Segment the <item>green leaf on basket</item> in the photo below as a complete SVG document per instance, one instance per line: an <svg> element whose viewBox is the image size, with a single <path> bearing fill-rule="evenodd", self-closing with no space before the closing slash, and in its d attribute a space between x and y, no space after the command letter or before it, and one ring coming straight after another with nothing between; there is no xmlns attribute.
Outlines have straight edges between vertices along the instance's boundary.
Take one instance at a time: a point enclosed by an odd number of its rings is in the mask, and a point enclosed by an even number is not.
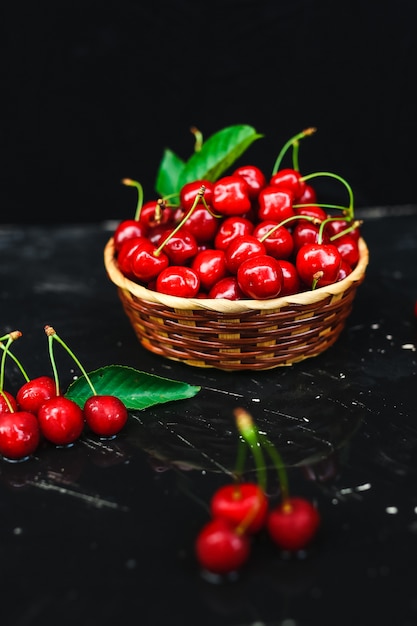
<svg viewBox="0 0 417 626"><path fill-rule="evenodd" d="M204 142L200 150L196 152L190 157L180 175L179 180L179 188L188 182L204 178L213 182L219 178L250 146L255 141L264 135L258 134L252 126L244 125L235 125L216 132Z"/></svg>
<svg viewBox="0 0 417 626"><path fill-rule="evenodd" d="M114 395L123 401L127 408L131 410L135 409L140 410L155 405L193 397L200 391L201 387L143 372L127 366L117 365L112 365L98 369L88 374L96 393L100 395ZM64 396L73 400L82 408L87 400L92 394L91 388L88 384L85 376L81 376L69 386Z"/></svg>
<svg viewBox="0 0 417 626"><path fill-rule="evenodd" d="M163 156L157 175L156 186L156 190L160 197L165 197L177 194L179 176L185 166L185 162L172 151L167 148L164 152Z"/></svg>
<svg viewBox="0 0 417 626"><path fill-rule="evenodd" d="M223 129L213 134L204 142L199 150L194 152L185 163L170 150L165 150L164 154L157 173L156 190L161 197L174 196L178 198L181 187L188 182L204 179L214 182L249 148L252 143L263 136L252 127L248 125L234 125Z"/></svg>

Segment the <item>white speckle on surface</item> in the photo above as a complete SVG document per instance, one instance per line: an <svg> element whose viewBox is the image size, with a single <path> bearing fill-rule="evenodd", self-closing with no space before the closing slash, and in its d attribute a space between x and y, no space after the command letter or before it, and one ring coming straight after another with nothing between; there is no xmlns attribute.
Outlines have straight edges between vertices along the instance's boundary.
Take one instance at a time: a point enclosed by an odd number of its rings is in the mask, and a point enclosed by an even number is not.
<svg viewBox="0 0 417 626"><path fill-rule="evenodd" d="M390 334L388 334L387 336L386 334L386 339L390 340L394 337Z"/></svg>
<svg viewBox="0 0 417 626"><path fill-rule="evenodd" d="M131 570L136 568L137 564L137 562L135 559L131 558L126 561L126 568Z"/></svg>
<svg viewBox="0 0 417 626"><path fill-rule="evenodd" d="M17 527L13 529L13 534L16 535L21 535L23 533L23 529L21 527Z"/></svg>
<svg viewBox="0 0 417 626"><path fill-rule="evenodd" d="M252 398L251 400L252 402L259 403L261 401L260 398Z"/></svg>
<svg viewBox="0 0 417 626"><path fill-rule="evenodd" d="M339 373L339 378L341 379L343 379L347 376L343 373Z"/></svg>
<svg viewBox="0 0 417 626"><path fill-rule="evenodd" d="M379 329L380 325L377 323L371 325L371 329L375 330L378 329Z"/></svg>
<svg viewBox="0 0 417 626"><path fill-rule="evenodd" d="M398 508L394 506L389 506L385 509L387 513L392 515L393 514L397 514L398 512Z"/></svg>
<svg viewBox="0 0 417 626"><path fill-rule="evenodd" d="M401 346L401 348L405 350L416 351L416 348L414 344L410 343L406 343Z"/></svg>

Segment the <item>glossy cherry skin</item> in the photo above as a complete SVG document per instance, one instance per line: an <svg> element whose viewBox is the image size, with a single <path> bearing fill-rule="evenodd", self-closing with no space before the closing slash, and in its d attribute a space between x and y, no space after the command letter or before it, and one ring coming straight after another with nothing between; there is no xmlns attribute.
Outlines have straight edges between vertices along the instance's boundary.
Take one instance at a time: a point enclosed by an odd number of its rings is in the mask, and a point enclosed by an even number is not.
<svg viewBox="0 0 417 626"><path fill-rule="evenodd" d="M68 445L76 441L81 435L85 424L83 412L75 402L64 396L56 396L45 401L40 407L38 411L38 417L40 429L43 436L49 441L57 445Z"/></svg>
<svg viewBox="0 0 417 626"><path fill-rule="evenodd" d="M44 401L57 395L56 383L55 383L54 379L48 376L40 376L25 383L20 387L16 395L16 400L19 406L19 410L31 412L36 414Z"/></svg>
<svg viewBox="0 0 417 626"><path fill-rule="evenodd" d="M217 249L225 250L231 241L237 237L243 235L251 235L254 229L254 223L246 217L235 216L226 218L219 224L214 240L214 247Z"/></svg>
<svg viewBox="0 0 417 626"><path fill-rule="evenodd" d="M196 538L195 547L195 553L200 567L209 572L221 575L229 574L238 571L246 562L250 554L250 540L248 535L237 533L233 525L227 520L220 518L215 518L207 523L202 529Z"/></svg>
<svg viewBox="0 0 417 626"><path fill-rule="evenodd" d="M247 183L249 187L249 195L252 201L257 199L260 191L265 187L267 183L266 178L263 172L257 167L253 165L245 165L239 167L234 170L233 175L238 175L243 177Z"/></svg>
<svg viewBox="0 0 417 626"><path fill-rule="evenodd" d="M224 299L232 300L232 301L241 299L245 297L244 293L243 293L238 284L236 276L227 276L215 283L208 293L208 298L213 299L223 298Z"/></svg>
<svg viewBox="0 0 417 626"><path fill-rule="evenodd" d="M33 454L36 450L39 444L41 435L38 421L36 417L33 413L26 411L16 411L9 413L4 412L0 414L0 454L6 458L12 460L21 460Z"/></svg>
<svg viewBox="0 0 417 626"><path fill-rule="evenodd" d="M173 211L169 208L165 206L161 206L158 201L153 200L145 203L140 210L139 222L143 224L149 234L149 230L158 225L171 225L173 218Z"/></svg>
<svg viewBox="0 0 417 626"><path fill-rule="evenodd" d="M184 226L195 238L198 244L203 244L213 241L219 225L219 218L215 217L204 205L198 204L189 215L185 212L178 218L180 223L184 219Z"/></svg>
<svg viewBox="0 0 417 626"><path fill-rule="evenodd" d="M325 210L321 207L312 203L311 205L307 206L294 206L294 212L298 215L302 215L314 218L320 222L327 218L327 214Z"/></svg>
<svg viewBox="0 0 417 626"><path fill-rule="evenodd" d="M292 233L294 249L294 253L298 252L298 251L304 244L311 243L315 243L318 241L319 231L319 226L310 221L299 220L293 227Z"/></svg>
<svg viewBox="0 0 417 626"><path fill-rule="evenodd" d="M270 511L267 521L267 527L269 534L274 542L282 549L290 551L297 551L306 548L311 542L316 535L320 524L320 516L316 507L311 503L303 498L295 497L291 497Z"/></svg>
<svg viewBox="0 0 417 626"><path fill-rule="evenodd" d="M156 280L156 292L163 293L169 295L187 298L188 297L194 297L198 294L200 287L200 280L198 274L191 267L183 266L169 266L160 272Z"/></svg>
<svg viewBox="0 0 417 626"><path fill-rule="evenodd" d="M335 245L331 244L322 244L316 243L314 244L306 244L299 249L296 258L296 265L297 271L303 283L310 287L314 286L321 287L331 284L337 281L342 259L341 255Z"/></svg>
<svg viewBox="0 0 417 626"><path fill-rule="evenodd" d="M302 176L300 172L291 168L283 168L271 177L269 183L270 185L289 190L292 194L294 201L296 201L303 195L306 183L302 180Z"/></svg>
<svg viewBox="0 0 417 626"><path fill-rule="evenodd" d="M345 230L349 229L349 235L355 239L359 240L360 236L360 226L355 226L350 222L346 220L341 219L339 220L335 219L331 219L326 223L325 228L325 232L329 239Z"/></svg>
<svg viewBox="0 0 417 626"><path fill-rule="evenodd" d="M281 296L279 297L291 295L298 293L301 289L301 282L296 268L293 262L292 262L287 259L277 259L277 263L278 263L281 269L283 278L281 291L279 295Z"/></svg>
<svg viewBox="0 0 417 626"><path fill-rule="evenodd" d="M213 184L212 193L212 206L215 213L225 216L238 215L243 215L250 211L251 208L250 189L248 184L242 176L225 176L219 179Z"/></svg>
<svg viewBox="0 0 417 626"><path fill-rule="evenodd" d="M18 406L16 398L9 392L3 390L0 394L0 413L11 413L10 408L11 406L12 411L18 411ZM10 403L10 407L9 406Z"/></svg>
<svg viewBox="0 0 417 626"><path fill-rule="evenodd" d="M158 243L158 247L163 246L162 249L169 259L171 264L176 265L183 265L188 263L198 252L198 244L193 234L184 227L175 232L175 229L168 229Z"/></svg>
<svg viewBox="0 0 417 626"><path fill-rule="evenodd" d="M125 425L128 419L128 412L124 403L118 397L111 395L94 395L87 399L83 408L84 416L85 420L91 431L100 436L105 437L112 437L121 431Z"/></svg>
<svg viewBox="0 0 417 626"><path fill-rule="evenodd" d="M293 196L291 192L286 189L281 189L275 186L270 185L262 189L258 197L258 220L272 220L279 223L286 219L295 215L293 207Z"/></svg>
<svg viewBox="0 0 417 626"><path fill-rule="evenodd" d="M169 257L162 251L156 255L157 247L150 242L146 241L140 244L132 255L131 260L131 270L136 279L146 283L154 279L159 275L161 271L168 267L169 263Z"/></svg>
<svg viewBox="0 0 417 626"><path fill-rule="evenodd" d="M302 194L302 195L297 198L297 203L300 204L304 204L311 203L313 204L317 202L317 195L316 191L312 186L307 183L304 183L304 190Z"/></svg>
<svg viewBox="0 0 417 626"><path fill-rule="evenodd" d="M339 272L337 280L337 282L343 280L352 273L352 269L348 262L342 259L342 261Z"/></svg>
<svg viewBox="0 0 417 626"><path fill-rule="evenodd" d="M132 219L120 222L115 231L113 237L114 242L114 246L116 253L119 251L123 243L126 241L136 237L145 237L147 233L148 229L145 223L141 222L137 220Z"/></svg>
<svg viewBox="0 0 417 626"><path fill-rule="evenodd" d="M347 234L336 238L331 242L336 246L340 253L343 259L353 268L357 265L359 258L360 254L359 250L358 239L353 236Z"/></svg>
<svg viewBox="0 0 417 626"><path fill-rule="evenodd" d="M246 483L224 485L217 490L212 497L210 504L210 510L213 518L222 518L228 520L235 526L242 523L246 532L255 533L259 531L265 524L268 510L268 500L263 490L255 483L246 482Z"/></svg>
<svg viewBox="0 0 417 626"><path fill-rule="evenodd" d="M281 291L283 282L282 271L276 260L270 256L265 254L263 255L253 256L242 262L237 271L237 280L240 288L245 295L251 299L260 300L268 299L278 297Z"/></svg>
<svg viewBox="0 0 417 626"><path fill-rule="evenodd" d="M225 251L225 256L226 266L229 272L233 274L236 274L239 267L243 261L253 256L257 256L261 254L266 254L266 249L263 243L261 242L255 237L251 235L236 237L228 246Z"/></svg>
<svg viewBox="0 0 417 626"><path fill-rule="evenodd" d="M228 274L227 268L226 267L225 254L224 250L219 250L207 249L199 252L194 258L191 264L191 268L198 273L200 281L200 285L203 290L209 291L213 285Z"/></svg>
<svg viewBox="0 0 417 626"><path fill-rule="evenodd" d="M117 264L119 269L123 275L130 279L134 279L135 277L133 273L131 263L133 256L139 245L148 241L145 237L140 236L124 241L117 255Z"/></svg>
<svg viewBox="0 0 417 626"><path fill-rule="evenodd" d="M180 193L180 204L183 209L187 212L191 209L200 190L203 185L205 189L204 194L204 200L210 206L212 197L213 183L206 179L200 179L202 180L197 180L187 183L181 188ZM205 206L201 201L197 206Z"/></svg>
<svg viewBox="0 0 417 626"><path fill-rule="evenodd" d="M266 253L277 259L287 259L292 255L294 247L293 237L289 230L284 226L280 226L275 222L270 220L266 220L259 223L255 228L253 232L254 236L261 240L265 247Z"/></svg>

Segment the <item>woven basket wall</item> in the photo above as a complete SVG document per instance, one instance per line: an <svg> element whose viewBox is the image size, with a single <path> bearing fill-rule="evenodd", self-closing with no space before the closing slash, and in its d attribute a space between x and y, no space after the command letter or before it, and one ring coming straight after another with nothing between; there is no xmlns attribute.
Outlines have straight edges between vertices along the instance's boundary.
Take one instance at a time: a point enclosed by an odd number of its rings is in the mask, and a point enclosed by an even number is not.
<svg viewBox="0 0 417 626"><path fill-rule="evenodd" d="M124 309L141 344L148 350L159 355L194 366L232 371L243 370L264 370L282 366L287 366L319 354L334 344L345 326L346 321L351 311L357 288L364 280L369 254L365 241L360 239L360 259L354 271L345 279L329 286L285 297L268 300L238 300L183 298L170 296L151 291L127 279L118 269L114 254L113 238L106 243L104 254L104 263L109 278L116 286Z"/></svg>

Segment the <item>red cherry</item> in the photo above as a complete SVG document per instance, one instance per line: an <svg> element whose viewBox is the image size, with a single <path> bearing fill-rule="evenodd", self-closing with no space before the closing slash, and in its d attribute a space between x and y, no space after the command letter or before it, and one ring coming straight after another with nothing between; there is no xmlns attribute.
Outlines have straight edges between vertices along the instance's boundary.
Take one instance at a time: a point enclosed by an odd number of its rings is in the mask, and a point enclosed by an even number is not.
<svg viewBox="0 0 417 626"><path fill-rule="evenodd" d="M207 249L199 252L194 258L191 264L191 268L196 271L199 277L201 287L208 292L214 284L227 275L227 271L225 259L225 254L224 250L217 250Z"/></svg>
<svg viewBox="0 0 417 626"><path fill-rule="evenodd" d="M303 195L306 183L302 180L302 176L299 171L289 168L285 168L280 170L272 176L269 182L270 185L289 190L296 201Z"/></svg>
<svg viewBox="0 0 417 626"><path fill-rule="evenodd" d="M243 235L251 235L254 229L254 225L252 221L244 217L234 216L223 219L225 220L219 224L214 241L214 247L217 249L225 250L231 241L237 237Z"/></svg>
<svg viewBox="0 0 417 626"><path fill-rule="evenodd" d="M303 549L312 541L316 534L320 524L320 517L317 508L308 501L302 498L296 497L290 497L271 511L268 516L267 523L267 527L269 534L274 542L282 549L292 551L297 551Z"/></svg>
<svg viewBox="0 0 417 626"><path fill-rule="evenodd" d="M232 301L241 299L245 297L243 293L238 284L237 280L235 276L227 276L215 283L208 293L208 298L215 299L221 298L225 299L232 300Z"/></svg>
<svg viewBox="0 0 417 626"><path fill-rule="evenodd" d="M200 286L200 280L197 272L190 267L184 266L170 266L161 271L156 280L156 290L157 292L180 297L194 297L198 294Z"/></svg>
<svg viewBox="0 0 417 626"><path fill-rule="evenodd" d="M202 180L197 180L187 183L181 188L180 193L180 204L183 209L187 212L191 209L198 194L203 185L205 189L204 194L204 199L209 206L211 204L213 184L212 182L206 179L200 179ZM205 208L203 203L201 206Z"/></svg>
<svg viewBox="0 0 417 626"><path fill-rule="evenodd" d="M268 510L268 500L263 490L256 483L242 483L238 484L230 484L220 487L214 494L211 500L210 507L212 517L217 518L222 518L227 520L236 526L242 523L246 532L254 533L259 531L265 523Z"/></svg>
<svg viewBox="0 0 417 626"><path fill-rule="evenodd" d="M15 397L10 393L4 390L2 390L0 394L0 414L5 413L9 413L12 411L18 411L18 405Z"/></svg>
<svg viewBox="0 0 417 626"><path fill-rule="evenodd" d="M220 178L213 184L212 193L212 205L214 212L225 216L236 215L244 215L251 209L250 188L243 176L231 175Z"/></svg>
<svg viewBox="0 0 417 626"><path fill-rule="evenodd" d="M265 247L266 253L277 259L284 259L288 258L292 255L294 247L293 237L289 230L284 226L279 226L278 223L271 220L266 220L259 223L255 228L252 235L261 240Z"/></svg>
<svg viewBox="0 0 417 626"><path fill-rule="evenodd" d="M308 206L294 206L294 212L298 215L303 215L314 218L320 221L320 222L324 220L328 217L326 211L321 207L317 205L313 204Z"/></svg>
<svg viewBox="0 0 417 626"><path fill-rule="evenodd" d="M319 226L315 224L310 221L301 220L296 223L292 230L293 243L295 254L304 244L311 243L316 243L318 240L319 230Z"/></svg>
<svg viewBox="0 0 417 626"><path fill-rule="evenodd" d="M279 223L286 219L295 215L293 207L293 196L291 192L286 189L281 189L275 186L270 185L262 189L258 197L258 220L272 220Z"/></svg>
<svg viewBox="0 0 417 626"><path fill-rule="evenodd" d="M84 426L84 416L80 407L73 401L63 396L56 396L45 401L40 407L38 411L38 419L41 432L47 440L57 445L67 445L76 441L82 433Z"/></svg>
<svg viewBox="0 0 417 626"><path fill-rule="evenodd" d="M250 540L248 536L237 532L232 524L226 520L221 518L215 518L207 523L202 529L198 535L195 544L195 551L197 559L201 567L209 572L222 575L233 573L240 569L248 559L250 552Z"/></svg>
<svg viewBox="0 0 417 626"><path fill-rule="evenodd" d="M350 274L351 274L353 270L352 269L348 262L342 259L342 261L337 279L337 283L338 282L344 279Z"/></svg>
<svg viewBox="0 0 417 626"><path fill-rule="evenodd" d="M339 272L342 258L336 246L332 244L324 244L316 243L314 244L306 244L300 248L296 256L296 267L301 280L308 286L312 288L325 286L336 282Z"/></svg>
<svg viewBox="0 0 417 626"><path fill-rule="evenodd" d="M281 293L283 279L282 275L282 271L276 260L272 256L264 254L250 257L241 263L237 270L237 280L240 288L247 297L258 300L268 299L277 297Z"/></svg>
<svg viewBox="0 0 417 626"><path fill-rule="evenodd" d="M143 224L147 228L147 232L154 227L158 225L167 225L172 223L173 213L171 209L165 206L163 202L153 200L144 203L140 211L139 222Z"/></svg>
<svg viewBox="0 0 417 626"><path fill-rule="evenodd" d="M360 256L358 240L353 236L347 234L336 238L331 242L336 246L340 253L342 258L349 264L351 268L354 268L357 264Z"/></svg>
<svg viewBox="0 0 417 626"><path fill-rule="evenodd" d="M117 434L125 425L128 419L128 412L126 407L120 399L112 395L94 395L87 399L83 409L85 421L89 427L94 433L103 437L111 437Z"/></svg>
<svg viewBox="0 0 417 626"><path fill-rule="evenodd" d="M6 458L12 460L22 460L34 453L39 445L40 439L40 430L38 421L36 417L33 413L26 411L16 411L9 413L4 412L0 414L0 454Z"/></svg>
<svg viewBox="0 0 417 626"><path fill-rule="evenodd" d="M121 221L115 231L113 236L115 251L118 252L125 241L137 237L145 237L147 232L147 227L144 223L133 219Z"/></svg>
<svg viewBox="0 0 417 626"><path fill-rule="evenodd" d="M131 260L131 268L135 278L146 283L156 278L160 273L164 269L169 266L169 257L163 252L156 254L158 248L149 241L145 241L140 244L132 255Z"/></svg>
<svg viewBox="0 0 417 626"><path fill-rule="evenodd" d="M198 244L193 234L189 232L187 228L182 227L176 233L174 229L168 229L159 240L158 247L163 249L164 252L168 257L171 263L175 265L181 265L185 264L193 258L198 253Z"/></svg>
<svg viewBox="0 0 417 626"><path fill-rule="evenodd" d="M291 261L284 259L278 259L277 262L281 269L283 277L282 288L280 293L280 297L295 294L299 292L301 287L301 282L297 270L295 266Z"/></svg>
<svg viewBox="0 0 417 626"><path fill-rule="evenodd" d="M44 401L57 395L56 385L55 380L48 376L41 376L28 381L21 386L16 395L16 399L19 407L19 410L31 412L37 414L39 408Z"/></svg>
<svg viewBox="0 0 417 626"><path fill-rule="evenodd" d="M135 277L132 270L131 264L132 258L135 252L140 244L149 241L144 237L136 237L123 242L117 256L117 264L119 268L123 275L130 279L134 279Z"/></svg>
<svg viewBox="0 0 417 626"><path fill-rule="evenodd" d="M257 256L260 254L266 254L266 249L263 243L261 242L255 237L251 235L243 235L235 238L228 246L225 251L225 259L227 268L230 273L235 274L243 261L253 256Z"/></svg>
<svg viewBox="0 0 417 626"><path fill-rule="evenodd" d="M198 244L204 244L213 240L217 232L219 223L219 219L209 212L203 204L198 204L184 222L184 226L195 238ZM184 219L186 215L186 211L177 217L178 223Z"/></svg>
<svg viewBox="0 0 417 626"><path fill-rule="evenodd" d="M310 185L306 183L304 185L304 190L302 194L302 195L297 198L297 203L302 204L306 204L311 203L313 204L317 202L317 194L314 188Z"/></svg>
<svg viewBox="0 0 417 626"><path fill-rule="evenodd" d="M347 229L350 229L348 234L358 240L360 237L360 228L358 222L356 226L350 222L346 220L340 219L331 219L326 223L325 228L325 232L329 239Z"/></svg>
<svg viewBox="0 0 417 626"><path fill-rule="evenodd" d="M243 177L247 183L249 187L249 194L252 201L257 199L258 195L262 188L266 186L266 178L263 172L257 167L253 165L245 165L241 166L234 170L233 175L238 175Z"/></svg>

